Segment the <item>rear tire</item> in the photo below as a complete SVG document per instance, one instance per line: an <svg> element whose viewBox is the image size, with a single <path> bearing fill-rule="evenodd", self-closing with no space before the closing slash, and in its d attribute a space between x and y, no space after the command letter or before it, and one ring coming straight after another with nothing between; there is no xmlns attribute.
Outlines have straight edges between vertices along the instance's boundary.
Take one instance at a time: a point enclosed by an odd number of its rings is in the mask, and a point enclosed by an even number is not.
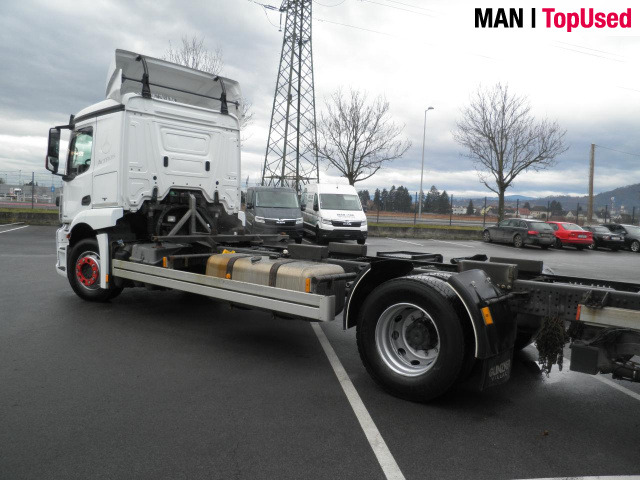
<svg viewBox="0 0 640 480"><path fill-rule="evenodd" d="M524 243L522 237L518 234L516 235L515 235L513 239L513 243L514 247L518 248L522 248L524 245Z"/></svg>
<svg viewBox="0 0 640 480"><path fill-rule="evenodd" d="M356 335L359 353L365 367L375 382L391 394L410 401L424 402L442 395L454 384L461 374L465 352L465 342L463 328L453 303L458 299L454 294L444 288L405 279L395 279L382 284L368 296L359 312Z"/></svg>
<svg viewBox="0 0 640 480"><path fill-rule="evenodd" d="M100 288L100 261L98 244L96 238L89 238L80 241L72 248L67 269L67 277L72 288L79 297L87 301L104 302L114 298L122 292L123 288L112 286L106 289Z"/></svg>
<svg viewBox="0 0 640 480"><path fill-rule="evenodd" d="M640 242L636 240L632 242L630 248L632 252L636 253L640 252Z"/></svg>

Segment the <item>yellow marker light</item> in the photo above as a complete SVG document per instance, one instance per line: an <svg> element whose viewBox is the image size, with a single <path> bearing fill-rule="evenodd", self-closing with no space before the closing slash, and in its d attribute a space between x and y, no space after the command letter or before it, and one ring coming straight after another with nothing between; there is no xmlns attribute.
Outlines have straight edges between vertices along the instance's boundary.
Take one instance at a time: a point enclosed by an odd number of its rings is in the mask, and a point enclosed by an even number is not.
<svg viewBox="0 0 640 480"><path fill-rule="evenodd" d="M163 267L166 268L167 268L167 257L163 257L162 262Z"/></svg>
<svg viewBox="0 0 640 480"><path fill-rule="evenodd" d="M227 273L225 278L227 279L231 279L231 274L229 273Z"/></svg>
<svg viewBox="0 0 640 480"><path fill-rule="evenodd" d="M311 289L311 279L309 278L308 277L305 281L305 292L309 293Z"/></svg>
<svg viewBox="0 0 640 480"><path fill-rule="evenodd" d="M109 276L107 273L105 276L106 280L105 280L107 284L109 281Z"/></svg>
<svg viewBox="0 0 640 480"><path fill-rule="evenodd" d="M230 250L224 249L222 252L222 254L230 254L237 253L233 250Z"/></svg>
<svg viewBox="0 0 640 480"><path fill-rule="evenodd" d="M483 307L481 310L484 320L485 325L491 325L494 323L492 317L489 307Z"/></svg>

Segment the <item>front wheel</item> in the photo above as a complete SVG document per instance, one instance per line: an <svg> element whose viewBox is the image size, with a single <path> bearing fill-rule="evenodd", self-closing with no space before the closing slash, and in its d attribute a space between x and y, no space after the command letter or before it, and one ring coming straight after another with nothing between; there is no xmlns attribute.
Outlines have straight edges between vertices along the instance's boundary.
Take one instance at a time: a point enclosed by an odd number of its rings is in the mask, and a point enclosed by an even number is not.
<svg viewBox="0 0 640 480"><path fill-rule="evenodd" d="M631 251L636 253L640 252L640 242L636 240L637 241L633 241L630 247Z"/></svg>
<svg viewBox="0 0 640 480"><path fill-rule="evenodd" d="M597 250L598 248L596 244L594 243L591 244L587 247L592 250Z"/></svg>
<svg viewBox="0 0 640 480"><path fill-rule="evenodd" d="M563 247L562 243L560 239L556 239L555 242L554 247L558 249L564 248Z"/></svg>
<svg viewBox="0 0 640 480"><path fill-rule="evenodd" d="M406 279L396 279L387 282L377 288L370 294L360 310L357 326L357 343L362 362L374 381L391 394L408 400L424 402L444 394L454 383L461 373L465 351L465 343L463 329L454 306L457 297L447 291L419 282Z"/></svg>
<svg viewBox="0 0 640 480"><path fill-rule="evenodd" d="M77 295L85 300L100 302L104 302L120 294L123 287L116 287L112 285L106 289L100 288L100 260L98 244L94 238L82 240L75 245L71 251L67 272L68 279L72 288Z"/></svg>
<svg viewBox="0 0 640 480"><path fill-rule="evenodd" d="M483 233L483 241L489 243L493 240L491 240L490 232L487 230L486 229Z"/></svg>

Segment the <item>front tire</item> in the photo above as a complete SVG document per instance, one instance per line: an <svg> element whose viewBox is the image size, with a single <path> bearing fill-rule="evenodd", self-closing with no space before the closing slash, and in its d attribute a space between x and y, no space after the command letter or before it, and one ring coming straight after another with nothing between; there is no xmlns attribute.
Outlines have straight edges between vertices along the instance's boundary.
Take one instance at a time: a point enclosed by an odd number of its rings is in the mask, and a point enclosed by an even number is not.
<svg viewBox="0 0 640 480"><path fill-rule="evenodd" d="M491 233L487 230L486 229L483 233L483 241L487 243L488 243L492 242L490 234Z"/></svg>
<svg viewBox="0 0 640 480"><path fill-rule="evenodd" d="M79 241L72 249L67 270L67 276L70 284L75 293L81 298L88 301L104 302L119 295L122 291L122 287L111 286L106 289L100 288L100 260L98 242L93 237Z"/></svg>
<svg viewBox="0 0 640 480"><path fill-rule="evenodd" d="M360 310L357 326L357 345L363 364L375 382L391 394L410 401L424 402L444 394L460 376L465 354L465 343L463 329L454 306L457 297L446 289L406 279L393 279L378 287L370 294Z"/></svg>
<svg viewBox="0 0 640 480"><path fill-rule="evenodd" d="M560 239L556 239L555 242L554 247L557 249L562 249L563 247L562 243Z"/></svg>
<svg viewBox="0 0 640 480"><path fill-rule="evenodd" d="M640 252L640 242L636 240L632 242L630 248L632 252L636 253Z"/></svg>

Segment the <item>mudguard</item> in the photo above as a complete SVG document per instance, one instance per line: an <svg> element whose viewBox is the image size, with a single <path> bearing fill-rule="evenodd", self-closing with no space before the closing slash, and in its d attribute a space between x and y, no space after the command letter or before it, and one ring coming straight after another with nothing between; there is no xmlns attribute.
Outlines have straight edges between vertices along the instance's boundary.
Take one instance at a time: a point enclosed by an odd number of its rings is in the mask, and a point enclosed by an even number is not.
<svg viewBox="0 0 640 480"><path fill-rule="evenodd" d="M515 316L510 310L506 295L492 283L490 279L484 271L475 269L453 275L447 280L458 296L465 307L471 319L476 339L476 358L483 359L489 358L512 349L516 338L517 324ZM485 306L489 308L491 319L486 321L482 311Z"/></svg>
<svg viewBox="0 0 640 480"><path fill-rule="evenodd" d="M378 260L371 263L363 270L359 274L353 282L348 295L343 313L343 327L345 330L356 325L357 319L357 312L369 294L378 286L388 280L409 274L414 268L413 264L409 261L393 259L394 260Z"/></svg>

